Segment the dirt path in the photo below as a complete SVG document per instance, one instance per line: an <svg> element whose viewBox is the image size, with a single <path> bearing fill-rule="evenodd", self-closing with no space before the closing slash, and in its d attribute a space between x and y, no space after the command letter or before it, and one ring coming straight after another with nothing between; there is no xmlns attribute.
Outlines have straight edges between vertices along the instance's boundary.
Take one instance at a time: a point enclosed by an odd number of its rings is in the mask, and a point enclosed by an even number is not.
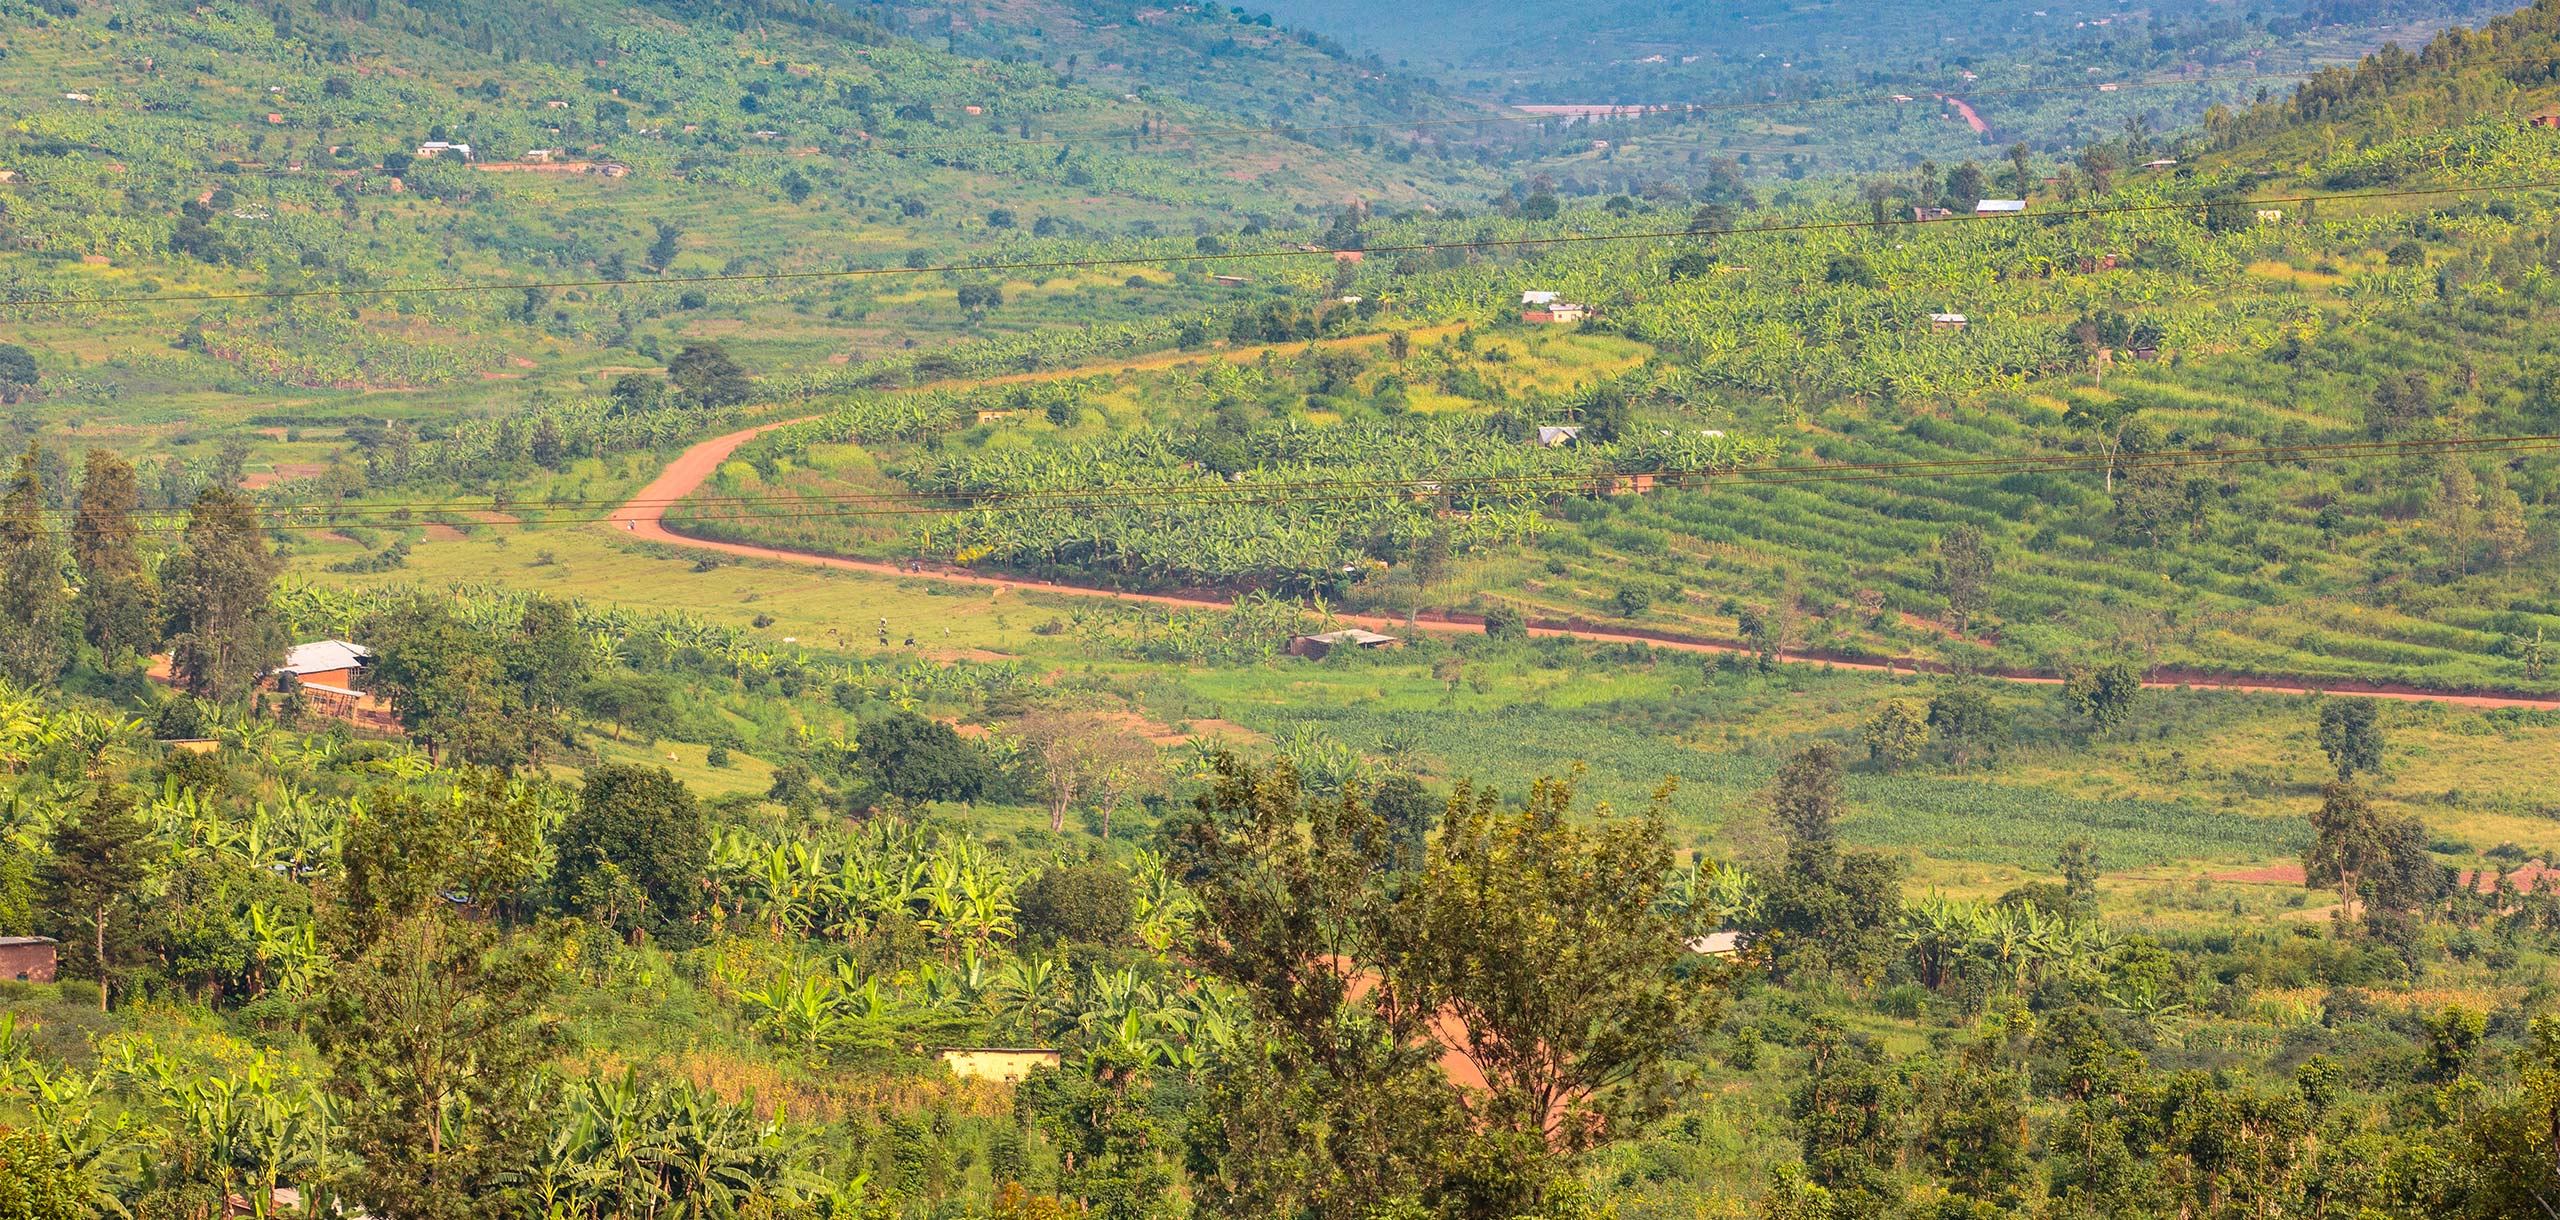
<svg viewBox="0 0 2560 1220"><path fill-rule="evenodd" d="M681 535L665 527L665 510L698 488L723 462L754 437L814 416L770 423L708 440L689 448L607 520L610 526L632 538L737 556L982 587L1191 608L1223 608L1228 603L1211 597L1126 592L936 568L912 569L897 564ZM2385 699L2486 708L2560 709L2560 698L2537 698L2481 693L2441 693L2344 681L2318 684L2267 679L2228 679L2205 675L2177 674L2144 683L2150 689L2188 688L2278 694L2352 693ZM1609 628L1549 620L1531 624L1532 636L1566 636L1596 642L1640 643L1672 651L1707 654L1746 653L1743 646L1638 629ZM1798 655L1789 661L1865 672L1916 673L1923 668L1917 663ZM1465 618L1432 616L1420 619L1412 627L1442 633L1480 633L1482 623ZM1336 614L1339 624L1383 631L1410 629L1400 617ZM1991 676L2022 684L2059 685L2060 677L2005 672Z"/></svg>
<svg viewBox="0 0 2560 1220"><path fill-rule="evenodd" d="M1945 99L1947 103L1954 107L1975 133L1989 135L1990 129L1987 124L1967 102L1950 96Z"/></svg>

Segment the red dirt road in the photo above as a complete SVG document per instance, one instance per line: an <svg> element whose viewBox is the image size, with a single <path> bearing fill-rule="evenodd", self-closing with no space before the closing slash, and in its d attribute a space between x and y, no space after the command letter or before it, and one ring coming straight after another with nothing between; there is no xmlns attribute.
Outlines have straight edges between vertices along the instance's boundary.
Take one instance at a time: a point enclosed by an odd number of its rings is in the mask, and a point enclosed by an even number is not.
<svg viewBox="0 0 2560 1220"><path fill-rule="evenodd" d="M1991 131L1988 125L1971 106L1959 98L1949 97L1944 100L1958 111L1960 115L1975 133L1987 135Z"/></svg>
<svg viewBox="0 0 2560 1220"><path fill-rule="evenodd" d="M908 570L896 564L685 536L666 528L665 510L699 488L734 452L759 434L802 421L794 418L707 440L688 449L608 519L609 527L637 539L743 557L976 586L1183 607L1223 607L1225 603L1205 597L1124 592L939 569ZM2345 682L2316 684L2270 679L2224 679L2196 674L2145 682L2152 689L2188 688L2279 694L2352 693L2376 698L2486 708L2560 709L2560 699L2380 688ZM1529 628L1535 636L1566 636L1598 642L1643 643L1656 648L1691 653L1731 653L1747 651L1739 645L1638 630L1616 630L1551 622ZM1918 672L1917 664L1800 656L1790 663L1820 663L1843 669L1876 672ZM1385 616L1336 615L1339 623L1383 631L1408 629L1403 620ZM1412 627L1442 633L1470 633L1482 630L1478 622L1425 618ZM2013 682L2054 685L2062 679L2041 675L2010 673L1994 675Z"/></svg>

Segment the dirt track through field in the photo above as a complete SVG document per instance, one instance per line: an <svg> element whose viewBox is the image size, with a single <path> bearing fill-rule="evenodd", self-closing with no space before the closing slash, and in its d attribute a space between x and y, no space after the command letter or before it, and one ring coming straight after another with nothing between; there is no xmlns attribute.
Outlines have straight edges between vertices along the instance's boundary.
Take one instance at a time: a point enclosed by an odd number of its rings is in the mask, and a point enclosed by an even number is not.
<svg viewBox="0 0 2560 1220"><path fill-rule="evenodd" d="M1193 608L1223 608L1227 603L1210 597L1126 592L936 568L910 568L895 564L682 535L666 528L665 510L697 489L737 450L758 435L814 416L760 425L691 446L608 520L609 527L636 539L742 557L981 587ZM2443 693L2346 681L2319 684L2272 678L2233 678L2179 673L2144 683L2148 689L2187 688L2300 695L2333 693L2484 708L2560 709L2560 698L2537 698L2479 692ZM1550 621L1532 623L1532 636L1566 636L1594 642L1637 643L1678 652L1719 654L1747 652L1742 645L1634 629L1616 629ZM1461 618L1425 617L1408 628L1403 620L1385 616L1336 614L1338 623L1381 631L1419 629L1445 633L1480 632L1482 623ZM1870 672L1915 673L1922 668L1914 663L1799 655L1788 662ZM2022 684L2059 685L2058 676L2002 672L1991 676Z"/></svg>

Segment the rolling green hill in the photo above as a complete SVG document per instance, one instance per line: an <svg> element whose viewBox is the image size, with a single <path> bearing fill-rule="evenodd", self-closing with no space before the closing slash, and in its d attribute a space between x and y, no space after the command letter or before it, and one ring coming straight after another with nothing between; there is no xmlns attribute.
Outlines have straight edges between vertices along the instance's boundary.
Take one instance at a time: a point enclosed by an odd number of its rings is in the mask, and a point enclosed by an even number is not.
<svg viewBox="0 0 2560 1220"><path fill-rule="evenodd" d="M1949 201L1947 182L1894 182L1862 201L1805 202L1765 212L1771 232L1561 246L1525 255L1373 260L1331 280L1301 268L1294 299L1335 291L1386 304L1374 319L1338 307L1292 331L1283 312L1240 317L1225 342L1347 336L1248 364L1193 363L1053 386L1059 402L983 423L964 408L1013 405L1003 389L911 416L858 400L823 428L766 438L720 475L725 496L871 489L883 473L933 492L1161 485L1182 470L1293 485L1308 462L1402 480L1479 478L1507 445L1515 468L1712 469L1707 459L1655 451L1662 437L1728 431L1767 463L2017 460L2088 463L2088 469L1759 488L1744 483L1616 496L1532 495L1394 506L1389 525L1329 503L1155 504L1058 520L996 509L918 530L814 520L704 527L882 554L926 553L1160 584L1312 586L1370 608L1521 606L1546 618L1588 617L1794 649L2059 672L2126 658L2166 671L2453 687L2549 689L2560 610L2550 599L2560 467L2539 451L2198 465L2169 454L2560 432L2548 395L2553 205L2560 196L2560 135L2526 120L2560 98L2524 60L2555 47L2552 18L2538 9L2331 77L2195 137L2174 171L2122 169L2146 153L2115 142L2070 165L2030 164L2031 212L2023 222L1867 226L1854 219ZM1487 236L1678 229L1684 212L1625 201L1555 222L1507 221ZM1981 530L2000 574L1981 606L1943 577L1942 550L1958 530ZM1572 335L1513 319L1518 292L1538 286L1597 307ZM1620 438L1569 460L1527 448L1526 429L1583 421ZM2343 190L2416 192L2405 197L2254 206L2210 201ZM1405 220L1371 235L1380 245L1427 241L1448 226ZM1348 335L1428 334L1398 350ZM1965 314L1961 331L1930 325L1937 313ZM1969 616L1980 643L1949 638Z"/></svg>

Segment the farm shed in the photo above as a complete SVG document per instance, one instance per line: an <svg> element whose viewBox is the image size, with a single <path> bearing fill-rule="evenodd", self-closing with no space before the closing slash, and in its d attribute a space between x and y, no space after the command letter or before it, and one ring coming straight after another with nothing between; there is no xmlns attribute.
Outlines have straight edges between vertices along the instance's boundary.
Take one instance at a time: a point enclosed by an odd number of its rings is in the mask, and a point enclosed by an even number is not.
<svg viewBox="0 0 2560 1220"><path fill-rule="evenodd" d="M2026 201L2019 199L1983 199L1978 202L1974 210L1976 215L1989 215L2023 213L2026 209Z"/></svg>
<svg viewBox="0 0 2560 1220"><path fill-rule="evenodd" d="M58 957L58 942L48 936L0 936L0 979L50 984L56 980Z"/></svg>
<svg viewBox="0 0 2560 1220"><path fill-rule="evenodd" d="M1537 430L1536 441L1540 447L1558 447L1574 443L1577 439L1581 428L1577 425L1543 426Z"/></svg>
<svg viewBox="0 0 2560 1220"><path fill-rule="evenodd" d="M1933 313L1928 317L1932 331L1941 333L1961 331L1967 328L1969 321L1966 315L1959 313Z"/></svg>
<svg viewBox="0 0 2560 1220"><path fill-rule="evenodd" d="M1558 301L1542 308L1526 309L1519 316L1524 323L1543 324L1577 322L1589 316L1589 309L1582 304Z"/></svg>
<svg viewBox="0 0 2560 1220"><path fill-rule="evenodd" d="M940 1049L939 1057L957 1077L1010 1083L1022 1080L1036 1067L1059 1067L1062 1053L1056 1049L1029 1048L953 1047Z"/></svg>
<svg viewBox="0 0 2560 1220"><path fill-rule="evenodd" d="M1288 655L1321 660L1337 647L1352 647L1371 649L1393 646L1401 642L1398 638L1355 628L1349 628L1330 632L1292 637L1285 649Z"/></svg>

